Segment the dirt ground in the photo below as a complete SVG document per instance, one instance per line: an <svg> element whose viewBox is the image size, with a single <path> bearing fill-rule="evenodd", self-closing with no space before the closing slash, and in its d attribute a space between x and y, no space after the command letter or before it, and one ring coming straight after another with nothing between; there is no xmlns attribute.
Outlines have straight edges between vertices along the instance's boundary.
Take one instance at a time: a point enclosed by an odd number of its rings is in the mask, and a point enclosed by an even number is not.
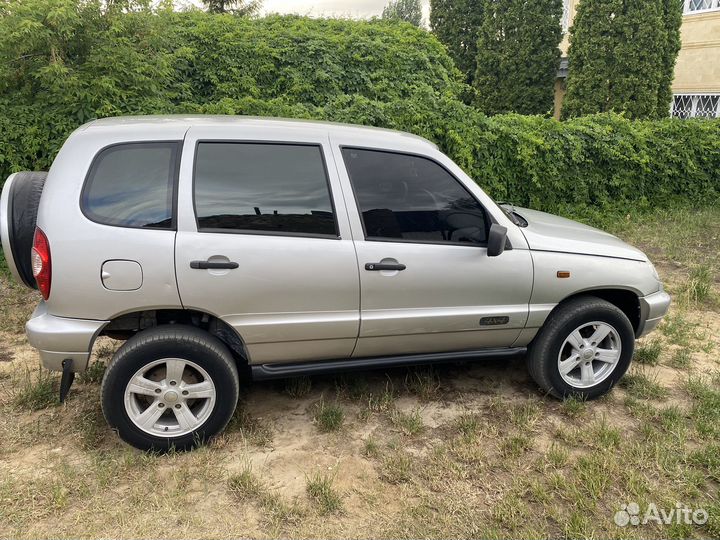
<svg viewBox="0 0 720 540"><path fill-rule="evenodd" d="M707 295L674 304L661 329L641 341L631 370L619 387L597 402L560 401L541 395L528 377L523 360L459 364L427 369L409 369L243 385L240 407L226 433L195 452L155 456L131 449L106 427L99 405L99 383L103 367L119 343L105 338L95 346L94 368L75 383L67 403L57 404L57 377L39 370L37 353L27 344L21 325L36 298L4 281L0 294L4 314L0 335L0 537L115 538L346 537L350 538L535 537L720 537L720 361L720 311L717 300L718 282L712 277ZM616 526L614 514L631 502L673 510L677 503L709 512L707 522ZM691 289L691 264L669 260L664 250L649 242L668 288L679 298Z"/></svg>

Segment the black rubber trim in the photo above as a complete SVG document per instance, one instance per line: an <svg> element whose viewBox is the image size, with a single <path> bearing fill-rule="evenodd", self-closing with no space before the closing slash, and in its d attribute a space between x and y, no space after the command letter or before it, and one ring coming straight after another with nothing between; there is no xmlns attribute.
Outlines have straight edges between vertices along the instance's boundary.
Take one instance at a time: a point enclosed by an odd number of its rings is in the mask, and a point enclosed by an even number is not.
<svg viewBox="0 0 720 540"><path fill-rule="evenodd" d="M190 268L195 269L236 269L239 267L239 263L235 262L205 261L201 261L197 260L190 262Z"/></svg>
<svg viewBox="0 0 720 540"><path fill-rule="evenodd" d="M366 358L336 360L315 362L277 364L263 364L250 366L253 380L266 380L308 375L315 375L353 371L362 371L387 368L468 361L484 360L490 358L513 358L525 355L527 350L526 347L500 348L464 351Z"/></svg>
<svg viewBox="0 0 720 540"><path fill-rule="evenodd" d="M379 271L388 270L397 271L401 271L406 269L406 265L398 263L365 263L365 270L372 271Z"/></svg>

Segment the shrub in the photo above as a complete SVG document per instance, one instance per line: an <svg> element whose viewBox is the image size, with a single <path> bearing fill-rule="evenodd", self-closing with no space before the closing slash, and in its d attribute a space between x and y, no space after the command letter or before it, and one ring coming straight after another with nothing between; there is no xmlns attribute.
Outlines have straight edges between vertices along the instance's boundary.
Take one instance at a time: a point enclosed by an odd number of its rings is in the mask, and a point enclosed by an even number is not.
<svg viewBox="0 0 720 540"><path fill-rule="evenodd" d="M17 169L47 169L66 136L84 122L97 117L125 114L174 113L242 114L332 120L412 131L433 141L493 197L538 209L587 217L614 209L671 205L681 200L712 205L720 193L720 121L693 120L632 121L611 113L561 122L538 116L503 115L489 118L459 99L468 89L444 48L433 35L409 25L378 20L359 21L280 16L252 19L189 10L181 13L133 5L121 11L90 0L9 0L0 9L0 164L0 181Z"/></svg>

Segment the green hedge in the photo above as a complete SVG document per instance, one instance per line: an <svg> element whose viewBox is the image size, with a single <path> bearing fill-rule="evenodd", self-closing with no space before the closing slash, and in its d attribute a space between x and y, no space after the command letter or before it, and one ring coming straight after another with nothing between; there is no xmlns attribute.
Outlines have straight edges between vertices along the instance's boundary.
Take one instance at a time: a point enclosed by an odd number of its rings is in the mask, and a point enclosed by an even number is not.
<svg viewBox="0 0 720 540"><path fill-rule="evenodd" d="M562 123L546 118L505 115L488 118L458 99L467 90L442 45L430 34L406 24L381 21L319 20L293 16L250 19L199 12L152 11L142 5L107 13L98 2L71 0L10 0L0 7L0 181L14 170L46 169L65 138L74 128L92 118L124 114L181 113L244 114L333 120L401 129L432 139L494 197L541 209L571 214L584 207L603 209L673 204L680 199L703 205L720 197L720 121L667 121L632 122L616 115L590 116Z"/></svg>

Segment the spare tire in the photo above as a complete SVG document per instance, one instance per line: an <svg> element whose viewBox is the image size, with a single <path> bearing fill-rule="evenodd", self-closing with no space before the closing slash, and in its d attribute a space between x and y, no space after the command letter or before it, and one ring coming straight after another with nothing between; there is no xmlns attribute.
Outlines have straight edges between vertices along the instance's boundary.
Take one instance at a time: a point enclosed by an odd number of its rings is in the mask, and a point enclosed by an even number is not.
<svg viewBox="0 0 720 540"><path fill-rule="evenodd" d="M31 265L31 254L39 204L48 172L33 172L25 171L13 174L7 181L10 182L5 211L6 211L7 229L7 245L3 242L5 251L9 248L10 253L6 253L8 264L13 272L28 287L37 288Z"/></svg>

